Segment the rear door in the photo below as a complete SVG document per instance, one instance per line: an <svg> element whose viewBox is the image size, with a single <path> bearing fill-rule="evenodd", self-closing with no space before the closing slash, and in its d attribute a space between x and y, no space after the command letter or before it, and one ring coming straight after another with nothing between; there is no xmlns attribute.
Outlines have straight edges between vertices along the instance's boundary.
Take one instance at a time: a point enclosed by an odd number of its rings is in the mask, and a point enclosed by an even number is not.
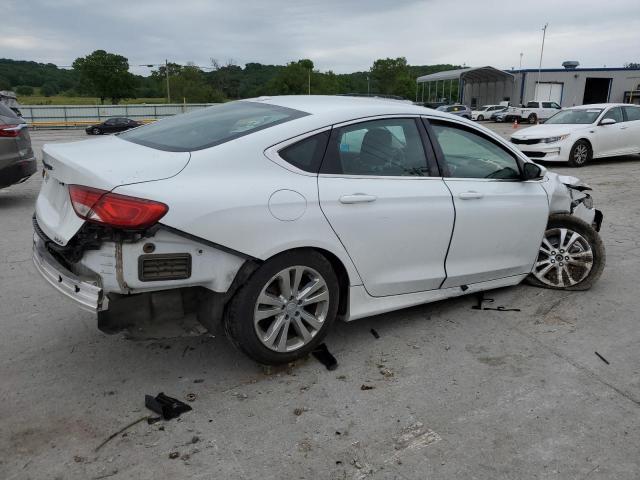
<svg viewBox="0 0 640 480"><path fill-rule="evenodd" d="M515 154L483 132L458 122L438 119L429 119L430 131L441 167L444 171L444 179L453 196L456 217L454 230L446 262L447 279L442 286L446 288L487 281L505 277L529 273L537 256L540 243L548 219L549 209L546 193L538 181L521 181L520 166Z"/></svg>
<svg viewBox="0 0 640 480"><path fill-rule="evenodd" d="M445 277L444 262L454 222L454 211L451 196L441 177L434 175L435 160L432 151L423 144L426 133L418 118L398 118L386 117L374 120L354 122L338 126L333 129L318 179L318 185L321 209L353 261L369 294L373 296L384 296L438 289Z"/></svg>
<svg viewBox="0 0 640 480"><path fill-rule="evenodd" d="M640 106L623 106L623 111L625 115L625 123L627 126L625 137L630 149L629 153L640 153Z"/></svg>

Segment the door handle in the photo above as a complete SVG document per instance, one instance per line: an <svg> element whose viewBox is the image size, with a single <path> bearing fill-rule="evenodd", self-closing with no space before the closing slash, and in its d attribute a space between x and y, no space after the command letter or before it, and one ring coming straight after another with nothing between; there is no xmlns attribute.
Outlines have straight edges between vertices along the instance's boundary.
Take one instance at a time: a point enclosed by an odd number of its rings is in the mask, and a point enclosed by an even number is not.
<svg viewBox="0 0 640 480"><path fill-rule="evenodd" d="M373 195L369 195L362 193L356 193L349 195L344 195L339 198L340 203L346 204L367 203L373 202L378 198Z"/></svg>
<svg viewBox="0 0 640 480"><path fill-rule="evenodd" d="M474 191L469 191L467 192L463 192L459 194L458 195L459 198L463 200L477 199L481 199L484 195L482 193Z"/></svg>

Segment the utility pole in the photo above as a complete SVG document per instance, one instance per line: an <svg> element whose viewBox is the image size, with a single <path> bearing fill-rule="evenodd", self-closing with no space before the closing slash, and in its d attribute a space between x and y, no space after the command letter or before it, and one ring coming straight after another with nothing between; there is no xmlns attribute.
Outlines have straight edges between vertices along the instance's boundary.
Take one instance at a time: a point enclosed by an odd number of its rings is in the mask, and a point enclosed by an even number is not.
<svg viewBox="0 0 640 480"><path fill-rule="evenodd" d="M367 77L367 96L370 96L370 78L368 74Z"/></svg>
<svg viewBox="0 0 640 480"><path fill-rule="evenodd" d="M543 56L544 46L546 34L547 26L548 28L548 23L545 23L544 27L542 28L543 32L542 42L541 49L539 64L537 83L536 84L534 96L534 100L538 99L537 98L537 94L541 78L541 67Z"/></svg>
<svg viewBox="0 0 640 480"><path fill-rule="evenodd" d="M166 75L167 91L167 103L171 103L170 91L169 74L168 60L166 58L165 60L165 71Z"/></svg>
<svg viewBox="0 0 640 480"><path fill-rule="evenodd" d="M308 74L308 95L311 95L311 69L309 69Z"/></svg>
<svg viewBox="0 0 640 480"><path fill-rule="evenodd" d="M519 70L522 70L522 64L523 54L521 51L520 55Z"/></svg>

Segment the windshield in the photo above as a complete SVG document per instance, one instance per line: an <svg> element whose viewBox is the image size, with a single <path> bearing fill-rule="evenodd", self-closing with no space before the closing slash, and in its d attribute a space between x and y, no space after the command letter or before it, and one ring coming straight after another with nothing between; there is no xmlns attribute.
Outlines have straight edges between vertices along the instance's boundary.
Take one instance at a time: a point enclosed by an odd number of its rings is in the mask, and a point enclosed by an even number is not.
<svg viewBox="0 0 640 480"><path fill-rule="evenodd" d="M436 110L441 111L446 111L447 107L448 106L440 106L439 108L438 106Z"/></svg>
<svg viewBox="0 0 640 480"><path fill-rule="evenodd" d="M575 109L571 110L567 110L561 111L550 118L544 124L591 124L595 121L602 111L602 109Z"/></svg>
<svg viewBox="0 0 640 480"><path fill-rule="evenodd" d="M484 111L488 110L491 106L483 106L478 109L480 111Z"/></svg>
<svg viewBox="0 0 640 480"><path fill-rule="evenodd" d="M308 115L308 113L274 105L248 101L236 101L210 107L165 119L152 124L124 132L118 135L122 139L160 150L173 151L194 151L218 145L263 129L267 128Z"/></svg>

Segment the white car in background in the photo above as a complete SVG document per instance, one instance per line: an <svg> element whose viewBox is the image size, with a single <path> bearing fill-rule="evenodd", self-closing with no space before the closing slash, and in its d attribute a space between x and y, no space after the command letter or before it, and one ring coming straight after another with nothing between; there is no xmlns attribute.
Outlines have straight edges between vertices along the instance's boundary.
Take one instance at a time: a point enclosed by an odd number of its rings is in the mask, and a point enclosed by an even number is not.
<svg viewBox="0 0 640 480"><path fill-rule="evenodd" d="M493 114L507 110L508 106L502 105L484 105L476 110L472 110L471 114L472 120L480 121L489 120Z"/></svg>
<svg viewBox="0 0 640 480"><path fill-rule="evenodd" d="M582 167L593 158L600 158L640 153L640 106L616 103L586 105L568 108L553 116L543 124L523 129L513 134L510 141L532 160L567 162L574 167Z"/></svg>
<svg viewBox="0 0 640 480"><path fill-rule="evenodd" d="M236 347L263 364L284 363L308 354L320 343L336 318L348 321L436 300L517 284L528 277L532 283L556 289L585 290L601 275L606 258L598 232L603 215L593 208L589 188L572 177L560 177L535 164L499 136L460 117L395 101L331 96L284 96L231 102L171 118L94 141L46 145L43 149L44 178L34 217L34 266L56 290L98 315L98 328L109 333L131 327L138 321L159 322L174 312L177 320L191 313L210 331L222 322Z"/></svg>

